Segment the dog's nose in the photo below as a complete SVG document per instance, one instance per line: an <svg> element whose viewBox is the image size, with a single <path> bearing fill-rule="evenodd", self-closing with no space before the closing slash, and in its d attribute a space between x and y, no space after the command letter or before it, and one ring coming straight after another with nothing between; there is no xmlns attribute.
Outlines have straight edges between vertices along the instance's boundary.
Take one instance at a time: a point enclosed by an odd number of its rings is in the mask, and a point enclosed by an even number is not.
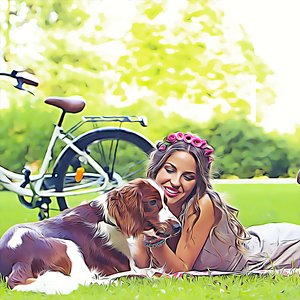
<svg viewBox="0 0 300 300"><path fill-rule="evenodd" d="M174 223L176 224L172 224L172 230L175 232L173 233L178 233L181 229L182 228L180 224L178 223Z"/></svg>

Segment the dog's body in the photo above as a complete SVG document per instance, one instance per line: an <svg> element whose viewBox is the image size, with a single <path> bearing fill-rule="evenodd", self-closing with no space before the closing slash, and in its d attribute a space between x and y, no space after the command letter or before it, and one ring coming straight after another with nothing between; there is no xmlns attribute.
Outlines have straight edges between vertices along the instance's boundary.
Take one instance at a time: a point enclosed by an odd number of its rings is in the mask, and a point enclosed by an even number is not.
<svg viewBox="0 0 300 300"><path fill-rule="evenodd" d="M177 233L180 229L180 224L168 209L164 201L163 191L153 180L143 180L139 179L83 205L65 211L55 217L40 222L17 225L9 229L2 237L0 241L0 273L4 276L8 276L8 284L12 289L26 291L39 291L49 293L62 293L66 294L77 288L78 284L87 285L93 283L93 276L100 273L107 275L135 269L127 239L131 236L136 236L144 232L162 238L166 238Z"/></svg>

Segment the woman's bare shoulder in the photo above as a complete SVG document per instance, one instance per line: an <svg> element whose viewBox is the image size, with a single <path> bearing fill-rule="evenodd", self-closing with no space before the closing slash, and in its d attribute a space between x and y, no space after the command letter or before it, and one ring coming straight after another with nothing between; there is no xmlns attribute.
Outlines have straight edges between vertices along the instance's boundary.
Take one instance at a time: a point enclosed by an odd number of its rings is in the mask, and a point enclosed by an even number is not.
<svg viewBox="0 0 300 300"><path fill-rule="evenodd" d="M198 205L200 209L200 217L198 220L205 218L207 220L209 219L214 220L214 206L212 201L210 197L206 194L198 200ZM189 210L190 215L196 217L195 213L195 209L192 204Z"/></svg>
<svg viewBox="0 0 300 300"><path fill-rule="evenodd" d="M203 197L198 200L198 203L201 210L209 210L213 212L214 210L214 206L212 201L208 194L205 194Z"/></svg>

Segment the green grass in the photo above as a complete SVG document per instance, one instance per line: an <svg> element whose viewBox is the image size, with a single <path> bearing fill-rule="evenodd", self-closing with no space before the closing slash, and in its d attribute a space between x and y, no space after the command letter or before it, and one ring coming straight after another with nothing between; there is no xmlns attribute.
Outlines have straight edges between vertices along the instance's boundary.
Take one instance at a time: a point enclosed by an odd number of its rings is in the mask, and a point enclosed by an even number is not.
<svg viewBox="0 0 300 300"><path fill-rule="evenodd" d="M13 292L5 288L0 289L0 299L15 299L19 300L24 299L36 300L45 299L64 299L105 299L109 300L132 299L160 299L164 300L177 299L186 299L190 300L195 299L259 299L263 300L268 299L300 299L300 291L299 287L300 279L294 276L288 277L278 276L229 276L207 277L171 279L162 278L158 279L136 278L120 279L115 283L108 286L100 286L96 285L89 287L80 286L79 289L68 295L45 295L38 293L31 293Z"/></svg>
<svg viewBox="0 0 300 300"><path fill-rule="evenodd" d="M28 209L21 205L16 194L9 192L3 191L5 192L0 192L0 237L10 226L20 223L29 222L33 222L38 221L38 215L39 209ZM85 200L90 200L96 197L96 194L87 194L83 196L78 196L70 197L67 201L69 207L73 207L79 204ZM58 207L56 203L55 198L53 198L53 203L51 203L50 208L56 210L50 210L50 217L59 214Z"/></svg>
<svg viewBox="0 0 300 300"><path fill-rule="evenodd" d="M0 299L27 299L31 300L38 299L126 299L231 299L300 299L300 291L299 286L300 280L298 276L285 277L281 275L268 276L223 276L173 279L163 278L158 279L136 278L121 279L109 286L101 286L81 287L69 295L45 295L37 293L29 293L13 292L6 288L4 283L0 284ZM240 219L245 227L270 222L289 222L300 224L300 203L298 204L300 187L296 185L269 185L261 184L249 185L219 185L214 188L220 192L227 192L227 201L232 205L240 209ZM33 221L37 220L37 210L29 210L20 205L15 194L8 192L0 192L0 236L8 228L17 223ZM68 199L70 206L74 206L85 200L91 199L96 195L87 195L83 197L75 197ZM58 212L52 212L53 216Z"/></svg>
<svg viewBox="0 0 300 300"><path fill-rule="evenodd" d="M289 222L297 224L300 224L300 186L296 184L248 184L226 185L219 185L214 187L218 192L227 194L227 201L230 205L234 206L240 210L239 217L242 224L246 227L273 222Z"/></svg>

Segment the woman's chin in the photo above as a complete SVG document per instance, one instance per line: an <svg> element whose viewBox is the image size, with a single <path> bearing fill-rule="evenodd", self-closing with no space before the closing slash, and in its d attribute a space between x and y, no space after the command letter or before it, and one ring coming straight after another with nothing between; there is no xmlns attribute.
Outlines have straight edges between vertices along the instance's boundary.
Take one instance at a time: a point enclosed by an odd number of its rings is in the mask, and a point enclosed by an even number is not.
<svg viewBox="0 0 300 300"><path fill-rule="evenodd" d="M166 195L167 199L167 205L179 203L177 202L182 202L179 200L182 200L182 196L181 198L180 195L176 196L169 197L171 196Z"/></svg>

